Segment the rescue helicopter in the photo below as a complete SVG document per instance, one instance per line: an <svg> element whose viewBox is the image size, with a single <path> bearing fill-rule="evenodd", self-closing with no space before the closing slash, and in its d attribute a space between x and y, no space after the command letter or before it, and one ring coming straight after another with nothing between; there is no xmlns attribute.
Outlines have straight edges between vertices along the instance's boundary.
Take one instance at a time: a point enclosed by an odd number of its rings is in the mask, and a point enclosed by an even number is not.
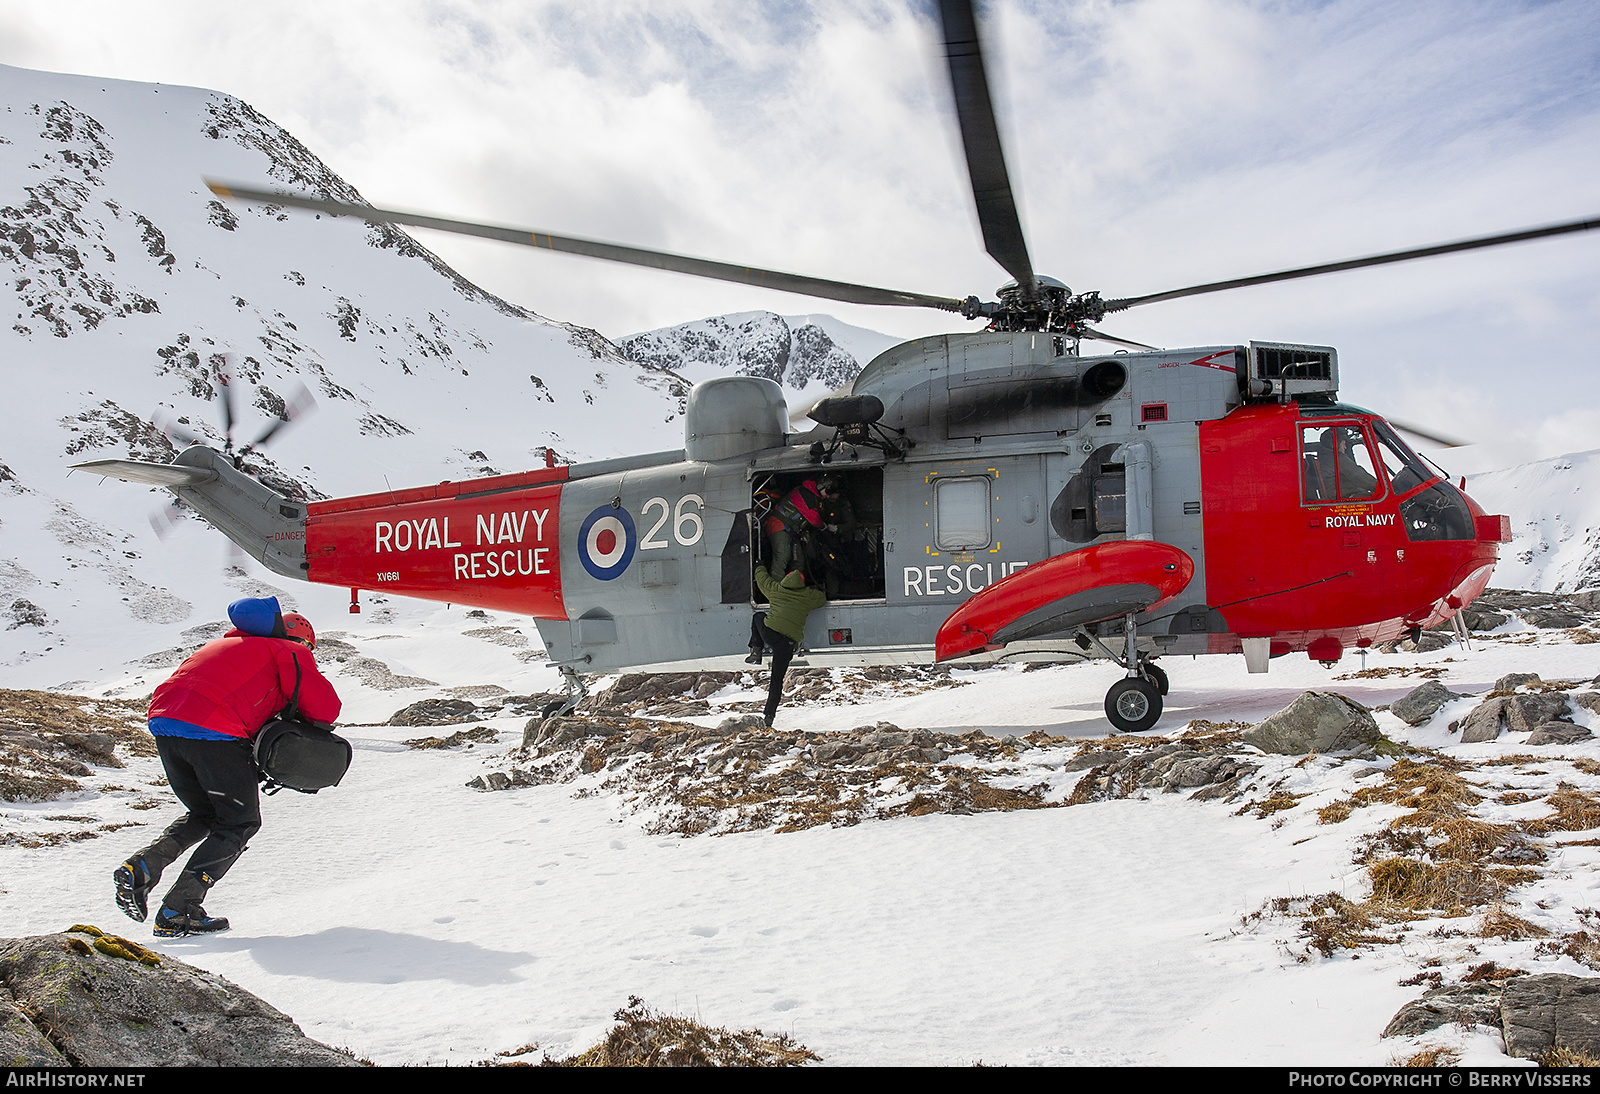
<svg viewBox="0 0 1600 1094"><path fill-rule="evenodd" d="M851 519L830 542L829 602L808 619L805 647L813 665L1109 658L1126 672L1105 695L1105 714L1119 732L1147 731L1159 720L1168 683L1161 655L1242 653L1252 673L1291 651L1331 665L1346 652L1396 640L1452 619L1485 588L1510 528L1416 454L1381 415L1339 402L1339 355L1329 346L1258 342L1160 350L1099 329L1105 317L1162 301L1591 230L1598 218L1133 296L1080 292L1033 269L1007 172L971 0L941 0L938 12L965 157L986 250L1011 277L992 301L901 292L520 229L470 223L208 181L222 198L452 232L852 303L942 309L985 324L981 331L914 339L876 356L845 390L814 405L807 430L793 430L780 386L764 378L729 376L701 382L688 394L683 449L306 503L279 494L240 469L229 454L196 442L167 464L99 459L76 467L169 490L277 575L348 588L371 590L531 615L568 691L547 713L569 712L586 693L584 677L624 670L740 665L759 597L752 570L767 560L770 507L801 483L823 483ZM1085 341L1121 347L1107 354L1086 352Z"/></svg>

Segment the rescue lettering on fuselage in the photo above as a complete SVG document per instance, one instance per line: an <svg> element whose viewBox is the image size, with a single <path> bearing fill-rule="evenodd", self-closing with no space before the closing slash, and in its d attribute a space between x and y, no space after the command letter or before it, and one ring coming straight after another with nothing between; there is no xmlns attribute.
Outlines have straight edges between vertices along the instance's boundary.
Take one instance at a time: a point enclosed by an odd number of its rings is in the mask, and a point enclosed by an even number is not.
<svg viewBox="0 0 1600 1094"><path fill-rule="evenodd" d="M1028 562L1014 561L1010 562L935 565L924 567L905 567L903 571L904 596L918 596L968 595L976 592L995 581L1027 566Z"/></svg>
<svg viewBox="0 0 1600 1094"><path fill-rule="evenodd" d="M455 552L452 557L452 575L455 580L482 580L504 577L550 575L549 546L532 546L545 541L545 525L550 513L549 508L475 514L475 534L473 546L490 549L467 552ZM453 538L449 516L373 522L374 554L461 548L465 542ZM387 570L378 580L396 580L399 575ZM503 545L513 545L508 549L499 549Z"/></svg>

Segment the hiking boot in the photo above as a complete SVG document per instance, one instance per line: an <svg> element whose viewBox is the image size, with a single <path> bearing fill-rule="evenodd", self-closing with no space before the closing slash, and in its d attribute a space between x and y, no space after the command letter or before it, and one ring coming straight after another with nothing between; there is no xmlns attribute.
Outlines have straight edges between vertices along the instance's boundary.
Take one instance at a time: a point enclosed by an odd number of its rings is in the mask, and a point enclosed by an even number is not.
<svg viewBox="0 0 1600 1094"><path fill-rule="evenodd" d="M201 934L219 933L229 930L230 924L226 918L208 916L202 907L192 903L180 912L164 906L157 913L153 933L156 937L169 938Z"/></svg>
<svg viewBox="0 0 1600 1094"><path fill-rule="evenodd" d="M155 880L151 875L142 857L137 857L121 864L113 873L116 903L122 912L135 922L143 922L147 917L147 899L149 891Z"/></svg>
<svg viewBox="0 0 1600 1094"><path fill-rule="evenodd" d="M763 649L751 646L750 652L744 660L747 664L758 665L762 664L763 658Z"/></svg>

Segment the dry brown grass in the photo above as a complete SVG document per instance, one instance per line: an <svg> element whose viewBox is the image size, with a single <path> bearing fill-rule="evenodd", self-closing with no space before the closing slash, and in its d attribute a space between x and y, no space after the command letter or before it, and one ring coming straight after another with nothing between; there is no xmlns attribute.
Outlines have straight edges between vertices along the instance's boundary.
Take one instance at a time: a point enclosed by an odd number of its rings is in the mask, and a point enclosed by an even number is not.
<svg viewBox="0 0 1600 1094"><path fill-rule="evenodd" d="M1435 667L1405 666L1390 666L1365 669L1342 674L1333 678L1340 681L1364 679L1380 679L1392 676L1417 676L1430 679L1442 676L1446 670Z"/></svg>
<svg viewBox="0 0 1600 1094"><path fill-rule="evenodd" d="M1410 1057L1404 1058L1397 1056L1392 1059L1391 1066L1428 1068L1451 1067L1458 1063L1461 1058L1461 1052L1445 1046L1426 1046Z"/></svg>
<svg viewBox="0 0 1600 1094"><path fill-rule="evenodd" d="M1545 1052L1537 1061L1540 1067L1551 1068L1600 1068L1600 1060L1581 1049L1570 1048L1565 1046L1555 1046Z"/></svg>
<svg viewBox="0 0 1600 1094"><path fill-rule="evenodd" d="M1549 931L1512 913L1501 904L1497 902L1484 912L1476 933L1478 937L1511 940L1518 940L1549 937Z"/></svg>
<svg viewBox="0 0 1600 1094"><path fill-rule="evenodd" d="M90 697L33 690L0 689L0 721L28 728L63 733L101 732L110 735L132 755L151 756L156 754L154 742L146 728L146 705L141 701L114 699L95 699Z"/></svg>
<svg viewBox="0 0 1600 1094"><path fill-rule="evenodd" d="M1324 825L1340 823L1348 819L1355 807L1355 802L1350 798L1343 798L1317 810L1318 823Z"/></svg>
<svg viewBox="0 0 1600 1094"><path fill-rule="evenodd" d="M1313 898L1300 914L1307 916L1300 931L1309 946L1327 957L1342 949L1355 949L1365 946L1398 943L1401 936L1377 934L1374 929L1385 923L1402 922L1411 917L1402 911L1375 901L1356 903L1332 892Z"/></svg>
<svg viewBox="0 0 1600 1094"><path fill-rule="evenodd" d="M1276 792L1265 798L1249 802L1234 812L1234 816L1242 816L1248 813L1252 813L1259 818L1264 818L1275 813L1293 808L1305 795L1297 795L1286 792Z"/></svg>
<svg viewBox="0 0 1600 1094"><path fill-rule="evenodd" d="M1497 902L1513 887L1535 879L1539 875L1531 869L1487 869L1479 865L1450 861L1438 864L1397 856L1373 864L1367 868L1374 888L1373 899L1393 904L1412 912L1434 911L1449 917L1465 916L1474 909Z"/></svg>
<svg viewBox="0 0 1600 1094"><path fill-rule="evenodd" d="M541 1066L580 1067L796 1067L822 1059L784 1034L769 1036L757 1029L734 1032L721 1028L706 1027L695 1020L654 1011L636 996L630 996L628 1006L614 1013L617 1024L600 1043L582 1053L562 1059L544 1058Z"/></svg>
<svg viewBox="0 0 1600 1094"><path fill-rule="evenodd" d="M1560 782L1557 790L1546 799L1555 811L1548 816L1527 822L1524 827L1532 834L1541 834L1550 831L1586 831L1600 826L1600 801L1571 784Z"/></svg>

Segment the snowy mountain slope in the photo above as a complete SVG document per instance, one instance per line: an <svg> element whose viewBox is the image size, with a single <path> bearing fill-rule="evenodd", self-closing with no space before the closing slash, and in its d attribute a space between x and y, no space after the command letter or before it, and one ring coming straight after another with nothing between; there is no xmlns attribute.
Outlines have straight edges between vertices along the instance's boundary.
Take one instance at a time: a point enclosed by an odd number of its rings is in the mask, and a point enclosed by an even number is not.
<svg viewBox="0 0 1600 1094"><path fill-rule="evenodd" d="M196 521L182 521L163 544L146 522L165 494L68 473L68 464L99 457L171 458L174 445L146 421L156 413L220 444L220 388L230 375L241 417L235 441L246 442L308 390L317 408L246 465L266 480L300 496L334 495L537 466L547 445L567 459L595 458L681 447L681 379L627 360L593 331L553 322L476 289L403 233L257 207L224 205L203 188L202 176L303 188L351 201L360 196L287 133L235 98L199 89L126 83L0 67L0 304L0 356L7 396L0 438L0 612L10 613L0 635L0 665L15 665L66 646L94 646L108 619L124 617L179 633L197 602L216 604L262 584L239 570L223 573L223 543ZM44 623L19 626L17 612ZM115 650L87 657L97 666Z"/></svg>
<svg viewBox="0 0 1600 1094"><path fill-rule="evenodd" d="M1492 583L1500 587L1560 592L1572 592L1600 587L1600 449L1543 460L1507 469L1468 476L1466 491L1489 512L1511 515L1513 542L1503 545Z"/></svg>
<svg viewBox="0 0 1600 1094"><path fill-rule="evenodd" d="M695 382L728 373L766 377L782 384L791 407L800 407L849 382L871 359L897 342L893 337L844 323L827 315L780 316L772 312L758 311L725 315L627 336L617 341L618 348L631 359L653 367L670 369Z"/></svg>

